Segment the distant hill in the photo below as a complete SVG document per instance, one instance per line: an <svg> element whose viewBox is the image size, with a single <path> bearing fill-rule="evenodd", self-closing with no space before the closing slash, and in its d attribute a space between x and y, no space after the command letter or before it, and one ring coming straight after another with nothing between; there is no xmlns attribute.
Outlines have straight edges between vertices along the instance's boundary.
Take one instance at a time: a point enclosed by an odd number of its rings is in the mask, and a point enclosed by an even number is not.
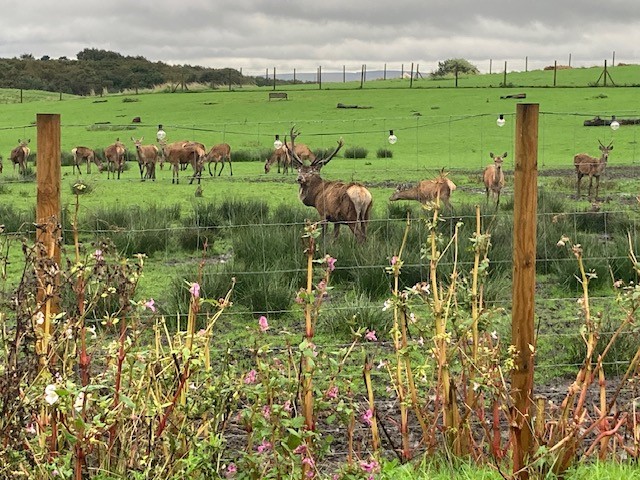
<svg viewBox="0 0 640 480"><path fill-rule="evenodd" d="M336 71L326 72L322 71L322 81L330 83L346 81L361 81L361 72L344 72L334 72ZM385 70L374 70L365 72L365 81L387 79L396 79L401 78L403 72L396 70L387 70L385 75ZM317 82L317 73L304 72L296 73L295 80L303 82ZM288 81L294 81L293 73L288 74L277 74L277 80ZM403 74L410 75L408 71Z"/></svg>

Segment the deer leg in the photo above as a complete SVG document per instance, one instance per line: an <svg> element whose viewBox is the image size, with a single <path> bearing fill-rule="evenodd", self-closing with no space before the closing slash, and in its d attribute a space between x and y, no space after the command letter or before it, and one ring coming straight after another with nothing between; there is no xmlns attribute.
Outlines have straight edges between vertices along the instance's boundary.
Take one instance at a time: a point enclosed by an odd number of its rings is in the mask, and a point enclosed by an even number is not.
<svg viewBox="0 0 640 480"><path fill-rule="evenodd" d="M219 174L218 172L218 176L220 176L224 167L225 163L224 165L224 159L221 159L221 168Z"/></svg>
<svg viewBox="0 0 640 480"><path fill-rule="evenodd" d="M228 160L230 172L230 176L234 175L233 174L232 169L232 164L231 159L229 156Z"/></svg>
<svg viewBox="0 0 640 480"><path fill-rule="evenodd" d="M334 239L337 239L339 236L339 231L340 223L336 222L334 224Z"/></svg>
<svg viewBox="0 0 640 480"><path fill-rule="evenodd" d="M597 201L598 200L599 186L599 176L596 176L595 196L595 200Z"/></svg>
<svg viewBox="0 0 640 480"><path fill-rule="evenodd" d="M212 161L209 161L208 165L208 169L210 176L213 176L213 174L211 170L211 165Z"/></svg>

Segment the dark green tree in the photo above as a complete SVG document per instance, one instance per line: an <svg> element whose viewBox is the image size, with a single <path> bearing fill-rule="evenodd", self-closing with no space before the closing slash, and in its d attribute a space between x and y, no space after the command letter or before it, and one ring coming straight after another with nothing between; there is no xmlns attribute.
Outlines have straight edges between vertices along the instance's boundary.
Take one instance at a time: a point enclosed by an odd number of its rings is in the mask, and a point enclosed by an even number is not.
<svg viewBox="0 0 640 480"><path fill-rule="evenodd" d="M441 78L448 75L465 74L478 74L479 72L478 68L467 60L462 58L455 58L453 59L448 59L442 62L438 62L438 69L430 74L434 78Z"/></svg>

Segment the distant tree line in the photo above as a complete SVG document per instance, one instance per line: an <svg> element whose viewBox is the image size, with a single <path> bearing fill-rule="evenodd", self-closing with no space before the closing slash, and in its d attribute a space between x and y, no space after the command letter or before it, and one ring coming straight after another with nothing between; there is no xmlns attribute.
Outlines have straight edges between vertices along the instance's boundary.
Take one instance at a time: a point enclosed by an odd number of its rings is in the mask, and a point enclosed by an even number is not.
<svg viewBox="0 0 640 480"><path fill-rule="evenodd" d="M37 60L30 54L23 54L18 58L0 59L0 88L12 88L30 90L40 90L79 95L99 94L104 91L114 93L130 89L148 89L164 84L185 85L191 83L209 84L214 86L259 83L261 79L243 76L238 70L230 68L218 69L187 65L169 65L162 62L152 62L141 56L124 56L115 52L97 49L87 48L77 54L77 61L64 57L53 59L46 55Z"/></svg>

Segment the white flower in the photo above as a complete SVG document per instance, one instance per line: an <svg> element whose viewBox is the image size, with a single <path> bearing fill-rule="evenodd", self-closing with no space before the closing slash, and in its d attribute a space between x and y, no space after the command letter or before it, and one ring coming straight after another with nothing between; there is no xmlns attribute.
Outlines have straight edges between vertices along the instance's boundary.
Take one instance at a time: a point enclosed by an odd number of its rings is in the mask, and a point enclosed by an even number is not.
<svg viewBox="0 0 640 480"><path fill-rule="evenodd" d="M387 299L384 303L383 306L382 311L385 311L389 309L392 305L392 304L391 300Z"/></svg>
<svg viewBox="0 0 640 480"><path fill-rule="evenodd" d="M86 327L86 331L90 333L92 339L93 337L93 339L97 338L96 327L94 326L89 326L91 327Z"/></svg>
<svg viewBox="0 0 640 480"><path fill-rule="evenodd" d="M80 392L79 392L75 400L74 404L74 408L77 412L81 412L84 404L85 394L86 393L82 391Z"/></svg>
<svg viewBox="0 0 640 480"><path fill-rule="evenodd" d="M43 312L40 311L35 314L35 321L37 325L42 325L44 322L45 318Z"/></svg>
<svg viewBox="0 0 640 480"><path fill-rule="evenodd" d="M53 405L58 401L59 397L59 396L56 391L56 385L54 384L49 384L45 389L45 400L49 405Z"/></svg>

